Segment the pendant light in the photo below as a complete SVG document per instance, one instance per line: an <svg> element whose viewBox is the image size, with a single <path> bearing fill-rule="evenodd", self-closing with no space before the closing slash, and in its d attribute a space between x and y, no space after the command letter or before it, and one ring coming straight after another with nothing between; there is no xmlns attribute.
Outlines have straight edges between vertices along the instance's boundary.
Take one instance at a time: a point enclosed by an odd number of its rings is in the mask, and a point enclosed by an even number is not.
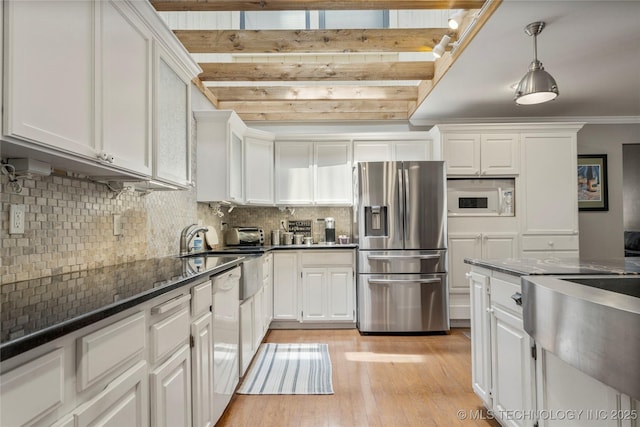
<svg viewBox="0 0 640 427"><path fill-rule="evenodd" d="M534 22L526 26L524 31L528 35L534 37L534 58L529 67L529 70L517 86L515 94L515 102L520 105L530 105L542 103L555 99L559 94L558 88L554 79L549 73L545 71L543 65L537 58L537 35L540 34L545 26L545 22Z"/></svg>

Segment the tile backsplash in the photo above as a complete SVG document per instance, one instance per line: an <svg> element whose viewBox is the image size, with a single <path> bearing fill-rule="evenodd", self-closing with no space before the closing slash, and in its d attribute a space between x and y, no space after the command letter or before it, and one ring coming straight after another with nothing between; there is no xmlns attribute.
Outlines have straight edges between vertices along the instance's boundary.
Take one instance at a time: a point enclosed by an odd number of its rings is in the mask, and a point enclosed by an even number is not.
<svg viewBox="0 0 640 427"><path fill-rule="evenodd" d="M222 217L208 203L197 203L195 190L153 192L148 194L137 192L124 192L119 195L100 183L55 175L19 180L23 187L20 193L11 192L7 176L1 175L0 180L1 191L0 196L2 227L0 233L2 243L0 249L0 283L4 284L152 258L177 255L179 251L179 234L185 226L194 223L213 227L218 233L220 247L224 244L223 223L232 226L246 225L264 227L266 235L266 243L270 244L270 230L280 228L280 220L315 220L319 218L334 217L336 221L336 235L345 234L352 237L351 207L299 207L292 210L273 207L237 207L229 213L226 207L221 207ZM26 208L25 234L10 235L8 224L10 204L23 204ZM113 236L113 217L116 213L121 216L123 231L121 236Z"/></svg>

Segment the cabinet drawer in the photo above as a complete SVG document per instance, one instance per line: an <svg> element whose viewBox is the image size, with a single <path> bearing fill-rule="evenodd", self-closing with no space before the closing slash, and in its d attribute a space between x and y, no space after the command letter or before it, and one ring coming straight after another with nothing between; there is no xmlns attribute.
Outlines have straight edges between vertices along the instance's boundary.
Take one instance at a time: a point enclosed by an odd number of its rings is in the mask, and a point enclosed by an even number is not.
<svg viewBox="0 0 640 427"><path fill-rule="evenodd" d="M0 426L15 426L31 424L52 411L63 403L64 393L64 349L57 349L4 374L0 378L1 389L0 410Z"/></svg>
<svg viewBox="0 0 640 427"><path fill-rule="evenodd" d="M522 304L518 305L514 299L515 297L520 296L521 299L521 286L493 277L490 280L490 291L491 305L499 305L517 314L522 318Z"/></svg>
<svg viewBox="0 0 640 427"><path fill-rule="evenodd" d="M579 240L578 235L541 235L539 236L523 236L522 241L522 248L524 251L531 250L543 250L547 251L552 250L579 250Z"/></svg>
<svg viewBox="0 0 640 427"><path fill-rule="evenodd" d="M353 265L354 259L354 252L351 250L336 251L320 250L312 251L314 250L303 250L301 253L301 262L303 266L307 266L326 265L330 266L339 265Z"/></svg>
<svg viewBox="0 0 640 427"><path fill-rule="evenodd" d="M191 304L191 314L194 319L205 313L209 311L212 304L212 285L211 281L208 281L195 286L191 290L192 295Z"/></svg>
<svg viewBox="0 0 640 427"><path fill-rule="evenodd" d="M151 362L155 363L187 341L189 336L190 328L190 313L187 305L169 317L152 325L150 331Z"/></svg>
<svg viewBox="0 0 640 427"><path fill-rule="evenodd" d="M146 339L145 330L145 313L137 313L83 337L78 340L78 356L79 362L77 387L79 392L84 390L105 377L124 371L128 362L137 359L144 351Z"/></svg>

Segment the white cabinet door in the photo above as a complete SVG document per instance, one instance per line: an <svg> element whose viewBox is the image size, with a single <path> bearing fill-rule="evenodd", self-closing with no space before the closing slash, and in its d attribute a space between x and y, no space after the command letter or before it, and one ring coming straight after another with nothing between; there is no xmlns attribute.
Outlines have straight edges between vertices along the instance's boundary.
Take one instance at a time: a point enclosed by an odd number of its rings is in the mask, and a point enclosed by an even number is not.
<svg viewBox="0 0 640 427"><path fill-rule="evenodd" d="M471 341L472 373L472 386L474 391L482 400L487 407L491 408L491 349L490 322L491 318L488 310L490 305L489 296L489 277L472 271L469 275L469 280L471 292Z"/></svg>
<svg viewBox="0 0 640 427"><path fill-rule="evenodd" d="M313 199L315 204L326 205L348 205L353 203L352 194L352 172L351 168L352 160L351 145L349 141L343 142L319 143L314 143L314 180L315 186Z"/></svg>
<svg viewBox="0 0 640 427"><path fill-rule="evenodd" d="M328 300L327 307L327 314L328 320L335 321L355 321L355 312L354 299L355 288L353 280L353 268L336 267L334 268L327 268L327 285L328 289L327 296Z"/></svg>
<svg viewBox="0 0 640 427"><path fill-rule="evenodd" d="M98 98L102 100L101 109L102 122L101 127L102 152L112 156L114 165L146 175L151 176L152 172L151 141L151 68L152 40L150 34L144 30L143 24L134 19L131 10L125 15L122 3L110 0L99 2L101 16L100 35L102 48L100 58Z"/></svg>
<svg viewBox="0 0 640 427"><path fill-rule="evenodd" d="M399 141L393 143L394 159L397 161L414 161L433 160L431 155L432 147L431 149L432 141L428 140L429 141Z"/></svg>
<svg viewBox="0 0 640 427"><path fill-rule="evenodd" d="M242 303L240 306L240 369L239 373L241 377L244 375L248 367L254 352L253 318L253 313L254 301L252 297Z"/></svg>
<svg viewBox="0 0 640 427"><path fill-rule="evenodd" d="M328 319L327 306L328 299L327 292L327 272L325 268L302 268L302 283L301 287L302 297L302 321L324 321Z"/></svg>
<svg viewBox="0 0 640 427"><path fill-rule="evenodd" d="M229 200L238 203L244 203L244 145L242 136L230 125L229 138L229 163L228 161L229 187L228 192L229 196Z"/></svg>
<svg viewBox="0 0 640 427"><path fill-rule="evenodd" d="M133 426L138 427L144 427L149 425L148 415L149 411L147 372L146 362L141 361L124 373L111 383L94 398L77 408L73 413L76 427L100 426L111 427ZM183 424L172 424L177 427ZM162 425L151 422L156 426Z"/></svg>
<svg viewBox="0 0 640 427"><path fill-rule="evenodd" d="M481 258L482 254L482 233L449 233L448 237L449 275L448 273L450 296L449 300L450 316L451 319L468 319L470 310L469 291L469 283L466 275L470 269L470 265L463 262L465 258Z"/></svg>
<svg viewBox="0 0 640 427"><path fill-rule="evenodd" d="M516 410L526 413L534 410L534 360L532 356L532 341L528 334L524 331L522 319L504 310L498 306L492 305L491 310L491 344L492 364L491 368L492 378L492 396L494 413L499 417L504 414L503 423L508 426L533 426L535 420L528 417L508 417Z"/></svg>
<svg viewBox="0 0 640 427"><path fill-rule="evenodd" d="M274 253L273 264L274 273L273 274L273 289L274 293L273 312L273 318L279 320L298 320L298 316L299 312L298 307L298 268L297 253Z"/></svg>
<svg viewBox="0 0 640 427"><path fill-rule="evenodd" d="M541 417L539 421L540 427L572 426L577 427L612 427L622 425L630 425L628 417L625 421L629 424L624 424L624 412L619 410L623 409L618 401L623 396L610 387L583 373L560 359L553 354L542 349L538 349L536 376L537 390L537 410L542 413L557 414L568 413L569 409L575 414L582 410L581 414L573 419L565 419L546 417ZM613 416L620 413L622 424Z"/></svg>
<svg viewBox="0 0 640 427"><path fill-rule="evenodd" d="M211 313L209 311L191 324L191 332L193 339L193 346L191 351L192 365L192 405L193 427L213 427L215 423L213 417L213 321ZM210 282L206 282L210 284L208 288L210 294L211 290Z"/></svg>
<svg viewBox="0 0 640 427"><path fill-rule="evenodd" d="M519 199L523 201L521 224L523 234L578 234L578 211L576 191L577 185L577 173L576 133L571 133L565 134L522 134L522 144L523 184L521 188L524 193Z"/></svg>
<svg viewBox="0 0 640 427"><path fill-rule="evenodd" d="M276 204L287 205L307 205L313 203L314 178L313 169L313 144L306 142L276 142L275 147L276 198Z"/></svg>
<svg viewBox="0 0 640 427"><path fill-rule="evenodd" d="M480 144L481 175L516 175L519 171L519 134L482 134Z"/></svg>
<svg viewBox="0 0 640 427"><path fill-rule="evenodd" d="M183 186L187 186L191 181L191 119L190 96L190 82L188 77L179 72L179 68L156 42L155 47L155 71L154 82L155 86L154 137L154 178Z"/></svg>
<svg viewBox="0 0 640 427"><path fill-rule="evenodd" d="M73 2L53 1L40 2L22 1L4 2L4 33L5 51L4 76L6 84L3 90L4 124L3 129L6 134L91 158L96 158L99 150L96 132L95 87L95 60L96 50L94 34L95 7L100 7L100 2L82 1Z"/></svg>
<svg viewBox="0 0 640 427"><path fill-rule="evenodd" d="M245 202L249 204L271 205L274 201L274 144L272 139L267 139L245 136L245 157L244 168L245 190Z"/></svg>
<svg viewBox="0 0 640 427"><path fill-rule="evenodd" d="M443 154L444 158L447 163L447 175L480 175L480 134L463 134L446 133L443 138Z"/></svg>
<svg viewBox="0 0 640 427"><path fill-rule="evenodd" d="M482 259L494 259L515 258L518 254L518 244L517 246L518 237L517 233L482 233Z"/></svg>
<svg viewBox="0 0 640 427"><path fill-rule="evenodd" d="M259 347L261 343L264 336L264 319L263 310L264 288L261 287L256 293L253 298L254 301L253 306L253 352L250 358L253 358L253 356Z"/></svg>
<svg viewBox="0 0 640 427"><path fill-rule="evenodd" d="M263 317L263 337L268 330L270 325L273 318L273 285L270 279L265 279L263 287L264 288L263 303L263 311L262 309Z"/></svg>
<svg viewBox="0 0 640 427"><path fill-rule="evenodd" d="M385 141L354 141L354 151L353 158L354 162L385 161L389 161L393 160L393 151L391 142Z"/></svg>
<svg viewBox="0 0 640 427"><path fill-rule="evenodd" d="M189 351L189 346L186 345L177 351L163 364L150 374L151 402L151 425L159 427L187 427L191 425L191 375ZM126 422L120 425L127 425Z"/></svg>

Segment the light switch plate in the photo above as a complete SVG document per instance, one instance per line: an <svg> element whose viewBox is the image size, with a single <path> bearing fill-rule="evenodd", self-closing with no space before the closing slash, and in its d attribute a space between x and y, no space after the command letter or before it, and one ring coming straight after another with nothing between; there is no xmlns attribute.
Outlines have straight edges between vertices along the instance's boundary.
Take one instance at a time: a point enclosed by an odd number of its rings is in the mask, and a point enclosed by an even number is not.
<svg viewBox="0 0 640 427"><path fill-rule="evenodd" d="M10 204L9 230L9 234L24 234L25 222L25 205L21 204Z"/></svg>
<svg viewBox="0 0 640 427"><path fill-rule="evenodd" d="M120 214L114 214L113 217L113 232L114 236L118 236L122 235L123 232L122 219Z"/></svg>

